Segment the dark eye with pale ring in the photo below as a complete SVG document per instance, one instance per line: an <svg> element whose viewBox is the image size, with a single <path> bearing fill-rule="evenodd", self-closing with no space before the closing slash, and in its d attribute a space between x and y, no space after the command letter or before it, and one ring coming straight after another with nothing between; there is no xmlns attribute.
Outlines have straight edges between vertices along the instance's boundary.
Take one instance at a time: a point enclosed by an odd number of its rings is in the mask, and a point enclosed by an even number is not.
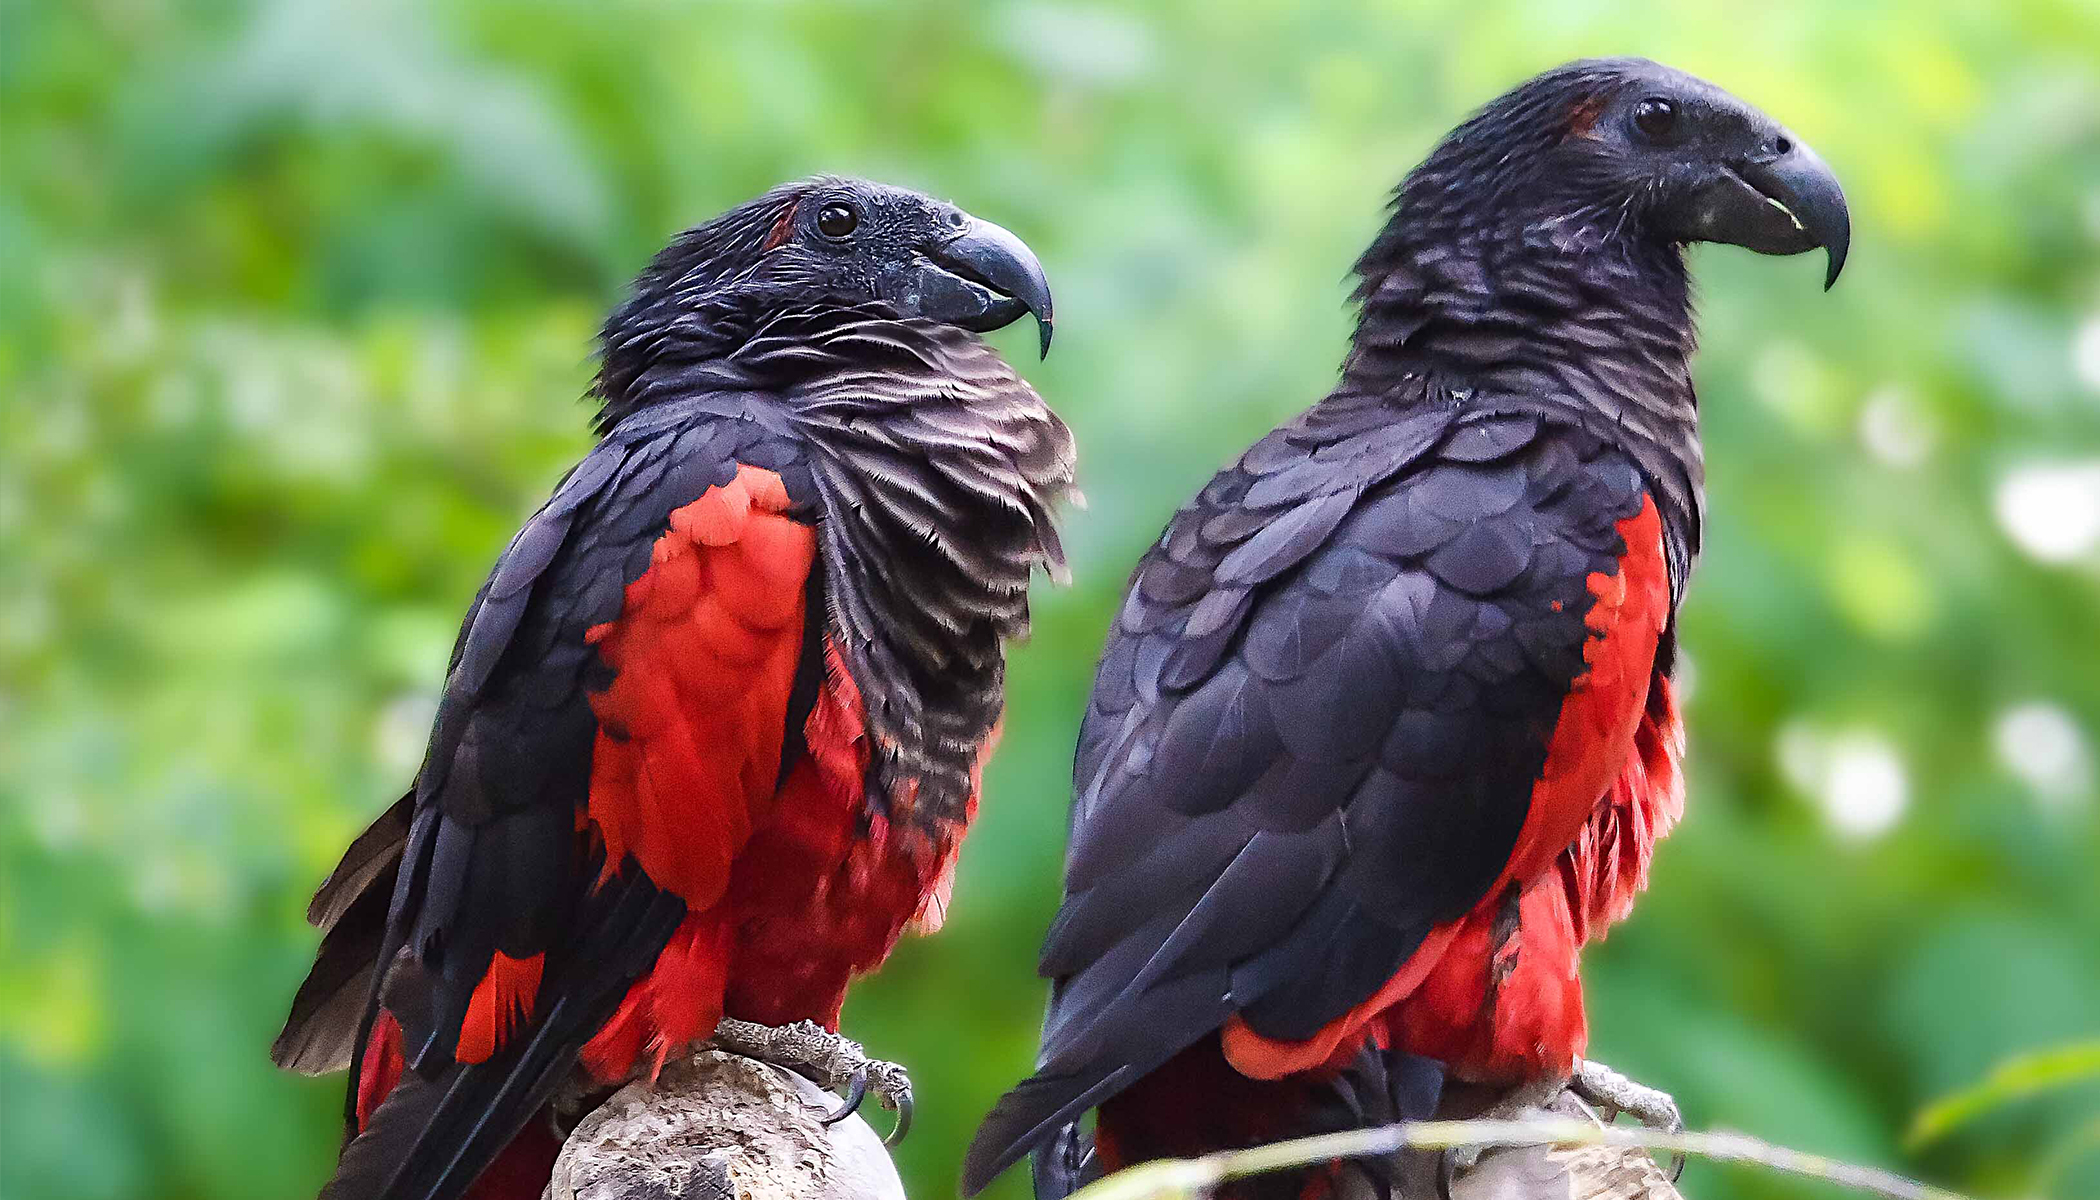
<svg viewBox="0 0 2100 1200"><path fill-rule="evenodd" d="M816 227L826 237L841 238L851 233L858 225L859 217L852 207L840 202L833 202L823 206L817 214Z"/></svg>
<svg viewBox="0 0 2100 1200"><path fill-rule="evenodd" d="M1658 97L1649 97L1637 102L1632 117L1633 123L1642 135L1653 140L1663 140L1669 138L1676 130L1679 114L1678 107L1671 101Z"/></svg>

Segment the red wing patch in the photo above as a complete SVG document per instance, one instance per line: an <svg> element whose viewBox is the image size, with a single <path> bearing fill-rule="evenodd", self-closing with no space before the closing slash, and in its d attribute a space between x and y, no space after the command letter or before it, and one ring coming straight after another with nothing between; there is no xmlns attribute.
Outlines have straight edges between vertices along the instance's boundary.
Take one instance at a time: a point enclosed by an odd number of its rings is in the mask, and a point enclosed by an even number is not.
<svg viewBox="0 0 2100 1200"><path fill-rule="evenodd" d="M826 642L824 679L803 729L807 752L780 775L785 713L804 641L806 580L816 555L814 530L784 516L789 501L776 475L744 467L733 481L674 513L644 575L628 587L622 618L589 633L616 678L590 700L600 722L586 819L604 841L609 865L631 852L652 880L686 900L689 914L658 959L583 1050L582 1063L599 1078L612 1082L710 1032L725 1012L771 1025L806 1018L834 1027L849 979L880 964L914 915L937 920L946 898L940 884L963 830L927 831L906 820L914 793L907 778L872 808L868 795L871 746L860 693L837 646Z"/></svg>
<svg viewBox="0 0 2100 1200"><path fill-rule="evenodd" d="M738 855L774 807L788 706L804 634L806 583L815 558L815 530L785 515L790 500L777 474L742 465L734 479L670 514L670 526L653 547L650 568L627 587L621 617L587 634L615 675L609 688L589 698L599 722L585 820L604 842L608 874L631 852L652 881L686 901L689 913L649 974L633 985L618 1010L583 1052L584 1063L602 1078L622 1078L644 1051L660 1056L710 1032L722 1011L732 940L724 899Z"/></svg>
<svg viewBox="0 0 2100 1200"><path fill-rule="evenodd" d="M789 499L777 474L741 466L735 479L671 514L671 527L655 544L649 569L627 587L620 619L591 629L588 636L616 677L607 689L589 697L599 723L587 815L605 842L608 873L631 852L651 879L698 911L715 905L727 887L732 861L775 792L788 704L804 629L805 583L815 555L815 530L784 515Z"/></svg>

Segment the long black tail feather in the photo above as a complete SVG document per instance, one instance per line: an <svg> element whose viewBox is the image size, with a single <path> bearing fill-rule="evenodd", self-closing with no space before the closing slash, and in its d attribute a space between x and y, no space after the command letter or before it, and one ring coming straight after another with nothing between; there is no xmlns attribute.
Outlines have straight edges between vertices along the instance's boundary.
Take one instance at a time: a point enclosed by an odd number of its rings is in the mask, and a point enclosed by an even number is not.
<svg viewBox="0 0 2100 1200"><path fill-rule="evenodd" d="M307 919L324 933L312 968L295 995L284 1026L272 1047L272 1061L286 1069L317 1075L348 1068L353 1058L362 1019L372 992L373 971L386 933L390 901L409 828L413 797L412 792L397 801L354 841L310 903Z"/></svg>
<svg viewBox="0 0 2100 1200"><path fill-rule="evenodd" d="M964 1195L974 1194L1033 1145L1032 1175L1036 1200L1062 1200L1103 1174L1091 1132L1081 1125L1087 1110L1137 1082L1134 1071L1088 1084L1086 1078L1038 1076L1010 1092L986 1121L965 1162ZM1443 1066L1435 1060L1367 1045L1349 1065L1330 1079L1318 1082L1280 1081L1271 1085L1242 1080L1247 1087L1276 1089L1275 1105L1294 1114L1287 1129L1268 1141L1433 1118L1438 1108L1444 1083ZM1369 1194L1385 1199L1418 1193L1423 1164L1390 1159L1346 1163L1341 1170L1358 1173ZM1230 1191L1235 1200L1294 1200L1301 1192L1303 1172L1288 1172L1241 1182ZM1205 1149L1234 1149L1238 1146L1212 1145Z"/></svg>
<svg viewBox="0 0 2100 1200"><path fill-rule="evenodd" d="M427 1077L410 1071L345 1149L336 1174L320 1194L320 1200L456 1200L539 1111L570 1072L582 1048L609 1017L633 982L648 970L686 913L682 900L657 888L632 860L582 907L566 955L549 961L533 1018L497 1054L479 1064L449 1064Z"/></svg>
<svg viewBox="0 0 2100 1200"><path fill-rule="evenodd" d="M1000 1099L980 1126L963 1160L962 1194L966 1197L974 1196L1023 1157L1053 1140L1071 1137L1071 1128L1091 1109L1141 1076L1143 1071L1130 1065L1100 1075L1036 1075L1013 1088ZM1038 1166L1038 1181L1060 1178L1065 1173L1055 1161L1047 1167Z"/></svg>

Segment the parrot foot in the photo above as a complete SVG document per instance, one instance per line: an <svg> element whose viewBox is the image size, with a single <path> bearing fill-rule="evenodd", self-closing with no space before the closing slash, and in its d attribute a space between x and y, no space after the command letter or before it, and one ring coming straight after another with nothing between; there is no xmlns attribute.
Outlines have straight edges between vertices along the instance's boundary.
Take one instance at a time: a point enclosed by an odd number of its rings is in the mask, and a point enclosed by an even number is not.
<svg viewBox="0 0 2100 1200"><path fill-rule="evenodd" d="M1487 1110L1472 1115L1489 1120L1516 1120L1535 1115L1563 1089L1559 1080L1547 1079L1519 1085L1506 1092ZM1458 1176L1474 1168L1488 1148L1480 1145L1452 1147L1441 1152L1438 1159L1437 1189L1440 1200L1451 1200Z"/></svg>
<svg viewBox="0 0 2100 1200"><path fill-rule="evenodd" d="M715 1048L801 1073L826 1088L845 1091L843 1105L824 1120L829 1125L852 1115L872 1090L883 1106L897 1112L896 1125L883 1142L894 1146L909 1133L914 1109L913 1092L906 1070L899 1064L869 1057L859 1043L805 1020L776 1027L723 1017L709 1042Z"/></svg>
<svg viewBox="0 0 2100 1200"><path fill-rule="evenodd" d="M1647 1127L1671 1133L1682 1132L1685 1127L1678 1106L1670 1095L1658 1089L1644 1085L1605 1065L1591 1060L1578 1060L1568 1086L1570 1091L1597 1110L1600 1119L1608 1123L1621 1114L1630 1115ZM1675 1184L1684 1169L1685 1157L1678 1153L1670 1174L1671 1183Z"/></svg>

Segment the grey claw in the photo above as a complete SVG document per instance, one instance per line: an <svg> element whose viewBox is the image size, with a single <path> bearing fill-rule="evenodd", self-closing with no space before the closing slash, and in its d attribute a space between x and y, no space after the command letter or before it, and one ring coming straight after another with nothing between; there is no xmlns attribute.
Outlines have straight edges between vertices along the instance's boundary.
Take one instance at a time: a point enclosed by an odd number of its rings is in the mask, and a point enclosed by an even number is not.
<svg viewBox="0 0 2100 1200"><path fill-rule="evenodd" d="M854 1114L860 1107L868 1091L868 1080L865 1072L858 1072L847 1081L847 1093L840 1107L822 1119L822 1124L828 1127L841 1121Z"/></svg>
<svg viewBox="0 0 2100 1200"><path fill-rule="evenodd" d="M1685 1126L1673 1098L1661 1091L1638 1083L1600 1063L1586 1060L1579 1062L1570 1086L1577 1096L1606 1113L1603 1119L1607 1124L1621 1114L1632 1116L1644 1125L1672 1133L1682 1132ZM1686 1156L1678 1152L1672 1156L1673 1164L1668 1176L1673 1185L1680 1179L1686 1164Z"/></svg>
<svg viewBox="0 0 2100 1200"><path fill-rule="evenodd" d="M890 1102L897 1114L897 1120L891 1132L883 1139L885 1147L894 1147L902 1142L911 1129L914 1111L914 1100L912 1091L907 1080L904 1084L901 1092L891 1098Z"/></svg>

